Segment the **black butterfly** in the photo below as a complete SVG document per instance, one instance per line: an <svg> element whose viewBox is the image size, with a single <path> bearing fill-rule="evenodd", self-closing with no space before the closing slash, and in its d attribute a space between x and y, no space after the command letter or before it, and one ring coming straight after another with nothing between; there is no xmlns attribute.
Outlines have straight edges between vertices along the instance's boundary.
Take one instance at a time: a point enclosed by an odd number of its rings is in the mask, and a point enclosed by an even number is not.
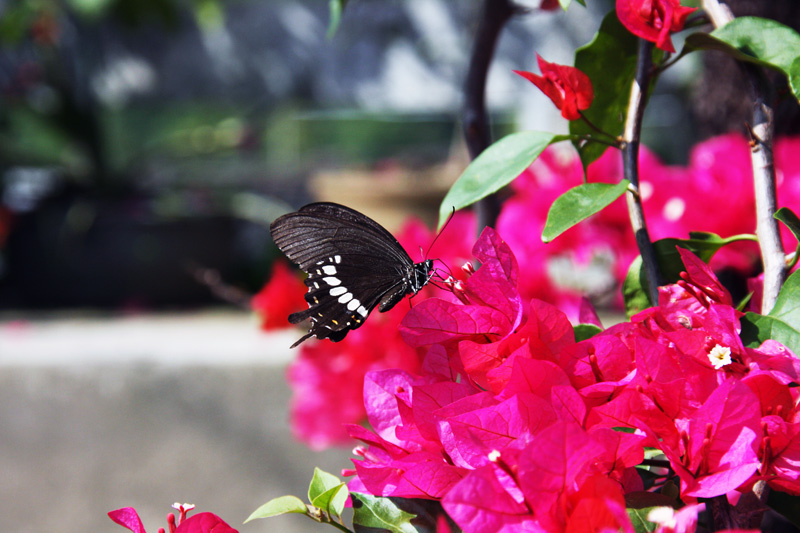
<svg viewBox="0 0 800 533"><path fill-rule="evenodd" d="M415 263L393 235L372 219L350 208L334 203L313 203L302 207L299 211L282 216L271 223L271 234L276 245L308 275L305 283L309 289L305 297L309 306L308 310L291 314L288 320L294 324L310 319L312 323L308 333L291 346L293 348L312 336L337 342L342 340L350 330L359 328L377 305L381 312L388 311L407 295L416 293L429 282L434 273L433 260Z"/></svg>

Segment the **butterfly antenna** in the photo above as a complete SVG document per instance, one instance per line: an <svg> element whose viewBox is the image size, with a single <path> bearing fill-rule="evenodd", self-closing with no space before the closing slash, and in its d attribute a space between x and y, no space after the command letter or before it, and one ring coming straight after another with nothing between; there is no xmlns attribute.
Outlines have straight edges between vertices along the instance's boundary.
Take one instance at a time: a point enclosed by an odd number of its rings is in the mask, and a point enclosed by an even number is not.
<svg viewBox="0 0 800 533"><path fill-rule="evenodd" d="M443 264L450 277L454 277L452 271L452 270L449 266L444 260L440 258L436 260ZM440 269L436 269L436 275L438 275L440 279L446 279L437 271Z"/></svg>
<svg viewBox="0 0 800 533"><path fill-rule="evenodd" d="M455 212L455 207L453 207L451 213L443 226L429 246L427 251L424 256L424 258L427 258L433 246L449 224L453 217Z"/></svg>

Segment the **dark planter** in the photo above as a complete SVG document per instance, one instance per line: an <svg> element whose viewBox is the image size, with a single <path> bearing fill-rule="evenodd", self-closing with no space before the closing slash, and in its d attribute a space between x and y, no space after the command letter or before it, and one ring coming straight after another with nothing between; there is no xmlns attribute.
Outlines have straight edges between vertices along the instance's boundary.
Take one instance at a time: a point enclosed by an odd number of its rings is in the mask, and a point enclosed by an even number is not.
<svg viewBox="0 0 800 533"><path fill-rule="evenodd" d="M258 263L259 255L263 259L269 238L266 228L259 228L228 215L208 213L168 218L154 214L152 199L146 197L104 198L73 194L46 201L34 211L17 216L3 254L4 267L0 285L0 308L40 309L65 307L140 308L188 307L221 302L206 286L196 280L196 267L216 269L224 281L237 285L245 283L244 277L255 270L266 271ZM263 243L262 250L248 248L244 242L248 240L257 247Z"/></svg>

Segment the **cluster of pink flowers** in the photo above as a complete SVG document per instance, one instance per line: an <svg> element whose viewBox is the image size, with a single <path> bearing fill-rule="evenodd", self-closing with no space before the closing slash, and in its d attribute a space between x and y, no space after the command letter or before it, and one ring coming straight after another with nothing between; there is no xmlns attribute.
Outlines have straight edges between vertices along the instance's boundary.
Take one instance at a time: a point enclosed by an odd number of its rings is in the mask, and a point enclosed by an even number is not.
<svg viewBox="0 0 800 533"><path fill-rule="evenodd" d="M175 503L172 507L180 512L177 520L173 513L167 514L168 533L239 533L233 528L218 516L210 512L199 513L189 518L188 513L194 509L195 505ZM108 516L114 522L134 533L147 533L136 509L127 507L108 512ZM159 528L158 533L166 533L165 528Z"/></svg>
<svg viewBox="0 0 800 533"><path fill-rule="evenodd" d="M496 227L516 253L520 272L517 288L523 300L538 299L555 305L574 322L581 321L580 310L585 295L619 305L621 301L619 287L637 251L623 198L546 245L539 239L552 201L570 188L583 182L583 169L574 151L551 147L511 185L513 194L505 203ZM294 434L315 449L350 442L343 423L359 423L366 415L361 397L364 375L371 370L394 368L416 373L425 352L404 343L396 328L409 308L403 303L386 314L374 313L361 329L352 331L342 343L304 343L287 373L294 394L290 408ZM726 135L703 142L692 150L688 166L665 166L655 155L643 148L640 156L642 193L652 239L671 237L687 238L689 230L715 232L725 237L755 231L754 202L748 142L739 135ZM266 329L286 326L287 314L307 307L303 299L306 288L284 263L278 263L269 283L253 301ZM800 138L778 139L775 152L780 205L800 205ZM438 266L462 264L470 258L471 237L476 230L473 216L458 212L436 243L431 253L443 261ZM712 268L732 268L746 276L752 273L759 261L756 243L744 242L725 247L712 259ZM588 168L588 181L617 183L622 175L621 159L617 150L610 150ZM435 235L417 221L409 221L397 237L408 251L430 244ZM725 205L707 206L705 201L723 188L726 192ZM415 305L438 291L429 287L411 301ZM793 237L784 229L786 247L793 247ZM338 405L334 412L324 407Z"/></svg>
<svg viewBox="0 0 800 533"><path fill-rule="evenodd" d="M779 491L800 495L800 388L800 361L784 346L771 340L756 349L744 347L738 335L740 313L709 267L689 252L680 250L686 269L683 281L661 288L659 305L578 343L569 320L554 305L522 297L518 284L522 275L510 247L489 227L475 244L474 254L482 266L464 282L455 283L452 296L426 299L409 311L399 327L407 344L427 352L417 374L394 368L367 373L363 395L372 431L354 424L349 433L367 445L357 448L350 489L378 495L439 500L450 517L466 532L537 531L573 531L577 524L590 523L593 529L634 530L625 512L625 495L673 483L679 485L681 501L691 505L701 498L727 495L730 501L761 479ZM660 448L666 459L646 486L636 467L642 463L645 447ZM693 506L682 520L694 521L700 506Z"/></svg>
<svg viewBox="0 0 800 533"><path fill-rule="evenodd" d="M544 245L539 238L544 227L548 210L554 200L570 188L581 184L584 176L582 165L574 152L553 147L545 151L537 161L511 185L514 194L504 205L496 227L516 253L521 270L520 291L525 297L542 299L556 305L572 319L576 318L581 297L587 294L594 299L606 296L621 303L620 286L632 261L638 254L624 199L620 199L604 210L566 232L550 243ZM755 232L755 207L749 145L741 135L731 134L713 138L694 146L687 166L666 166L649 150L642 148L640 155L640 186L650 237L654 240L670 237L688 239L690 231L711 232L724 237ZM775 149L779 206L800 205L800 137L778 138ZM757 272L760 259L757 245L753 242L739 242L721 249L712 260L712 269L730 268L745 277ZM618 183L623 174L621 156L617 150L608 150L601 158L589 166L587 176L589 182ZM787 228L781 227L786 250L793 249L796 241ZM708 205L708 198L713 198L721 189L726 191L724 205Z"/></svg>
<svg viewBox="0 0 800 533"><path fill-rule="evenodd" d="M418 372L425 351L410 346L402 340L398 327L411 304L402 302L386 313L373 312L363 326L350 332L343 342L308 342L301 345L299 354L289 366L286 376L294 394L290 403L290 413L294 435L314 449L323 449L335 445L345 445L351 442L345 424L360 423L366 416L362 395L365 374L370 371L392 368L410 372ZM470 248L475 225L473 217L466 213L457 213L451 221L447 233L437 241L435 252L449 264L462 264L471 257ZM413 250L423 243L432 242L434 234L419 221L410 220L396 237L407 250ZM307 307L302 297L307 289L301 283L301 289L293 293L294 311ZM412 299L412 305L433 295L436 289L429 285ZM287 311L282 317L286 326Z"/></svg>

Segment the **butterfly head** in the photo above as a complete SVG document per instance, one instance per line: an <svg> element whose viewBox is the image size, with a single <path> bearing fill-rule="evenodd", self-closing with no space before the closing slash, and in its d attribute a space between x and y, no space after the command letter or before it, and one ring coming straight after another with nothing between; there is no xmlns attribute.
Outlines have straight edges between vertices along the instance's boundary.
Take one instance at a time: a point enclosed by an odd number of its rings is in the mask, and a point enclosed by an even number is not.
<svg viewBox="0 0 800 533"><path fill-rule="evenodd" d="M413 265L413 276L411 280L412 283L411 290L414 295L425 286L431 279L436 271L433 260L429 259Z"/></svg>

